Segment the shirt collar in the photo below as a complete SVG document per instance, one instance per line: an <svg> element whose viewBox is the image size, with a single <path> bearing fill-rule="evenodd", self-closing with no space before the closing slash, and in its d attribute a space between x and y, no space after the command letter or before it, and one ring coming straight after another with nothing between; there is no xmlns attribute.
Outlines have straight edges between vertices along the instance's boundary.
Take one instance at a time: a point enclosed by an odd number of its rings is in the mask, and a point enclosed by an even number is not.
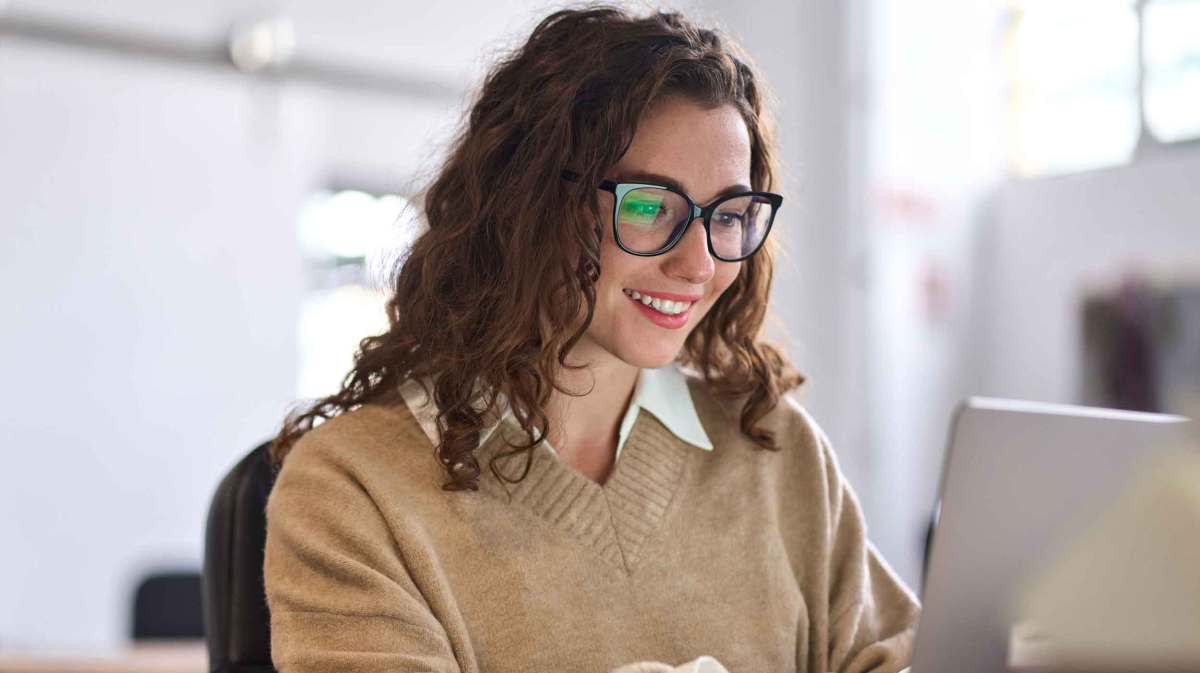
<svg viewBox="0 0 1200 673"><path fill-rule="evenodd" d="M692 399L686 376L677 364L673 363L660 368L640 370L633 397L619 428L617 454L618 458L632 430L640 409L653 415L675 436L688 444L707 451L713 450L713 446L701 423ZM427 397L420 383L410 379L401 386L401 396L432 443L438 443L438 432L436 424L436 410ZM486 429L481 436L481 444L490 434L492 429ZM506 409L503 413L502 422L510 417L511 413Z"/></svg>
<svg viewBox="0 0 1200 673"><path fill-rule="evenodd" d="M634 394L619 430L618 457L634 425L639 409L643 409L656 417L674 435L690 445L709 451L714 450L695 409L686 377L677 364L673 363L661 368L640 370Z"/></svg>

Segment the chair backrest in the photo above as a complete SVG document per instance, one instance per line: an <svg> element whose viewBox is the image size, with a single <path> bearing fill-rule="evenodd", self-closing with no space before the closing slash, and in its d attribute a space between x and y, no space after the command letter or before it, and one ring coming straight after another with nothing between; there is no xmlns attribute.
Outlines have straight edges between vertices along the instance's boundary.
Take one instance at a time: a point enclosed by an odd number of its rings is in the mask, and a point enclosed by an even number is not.
<svg viewBox="0 0 1200 673"><path fill-rule="evenodd" d="M203 575L203 609L211 673L274 673L270 652L270 624L264 589L263 566L266 531L266 502L275 478L275 469L271 463L268 442L257 447L235 465L220 483L212 501L207 518Z"/></svg>
<svg viewBox="0 0 1200 673"><path fill-rule="evenodd" d="M160 640L201 639L204 635L202 608L201 574L194 571L158 572L144 577L136 588L133 602L132 637L135 641Z"/></svg>

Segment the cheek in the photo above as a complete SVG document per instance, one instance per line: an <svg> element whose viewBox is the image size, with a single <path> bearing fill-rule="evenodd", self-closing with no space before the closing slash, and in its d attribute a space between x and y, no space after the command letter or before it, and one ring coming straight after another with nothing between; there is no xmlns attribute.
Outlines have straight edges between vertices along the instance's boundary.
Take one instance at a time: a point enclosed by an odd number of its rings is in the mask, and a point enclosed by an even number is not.
<svg viewBox="0 0 1200 673"><path fill-rule="evenodd" d="M629 285L636 285L657 273L655 268L660 258L643 258L628 254L621 250L611 235L611 230L607 230L601 242L599 251L600 271L597 287L619 294L622 288Z"/></svg>
<svg viewBox="0 0 1200 673"><path fill-rule="evenodd" d="M595 313L593 317L593 328L603 331L613 328L612 322L621 312L626 301L622 288L630 283L633 272L628 266L630 256L622 252L610 238L601 242L600 255L600 274L595 285L596 297Z"/></svg>
<svg viewBox="0 0 1200 673"><path fill-rule="evenodd" d="M722 295L736 280L741 270L742 262L736 263L719 263L715 273L710 282L710 294L703 308L703 312L695 316L697 322L705 317Z"/></svg>
<svg viewBox="0 0 1200 673"><path fill-rule="evenodd" d="M606 236L601 242L599 259L600 267L600 273L597 283L597 288L607 288L620 282L619 277L621 273L621 261L619 256L621 252L612 239Z"/></svg>
<svg viewBox="0 0 1200 673"><path fill-rule="evenodd" d="M718 263L712 282L714 293L714 300L722 294L737 278L742 268L743 262L737 262L735 263Z"/></svg>
<svg viewBox="0 0 1200 673"><path fill-rule="evenodd" d="M619 256L622 252L617 245L611 234L611 229L605 228L600 243L599 251L600 255L602 278L608 269L619 265Z"/></svg>

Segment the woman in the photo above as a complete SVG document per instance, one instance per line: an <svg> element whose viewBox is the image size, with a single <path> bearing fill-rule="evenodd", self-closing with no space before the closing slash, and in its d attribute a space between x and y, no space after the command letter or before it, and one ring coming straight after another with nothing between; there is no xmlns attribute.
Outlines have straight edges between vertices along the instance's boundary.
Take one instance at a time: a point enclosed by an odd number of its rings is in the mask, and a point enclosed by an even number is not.
<svg viewBox="0 0 1200 673"><path fill-rule="evenodd" d="M731 43L673 13L637 18L611 7L553 13L488 77L446 162L424 197L428 226L396 274L387 333L365 340L341 391L285 423L274 448L282 467L270 500L265 572L275 661L282 673L313 671L563 671L660 670L709 654L734 673L772 671L894 671L906 666L918 611L915 600L867 542L861 512L819 427L785 392L803 382L776 350L759 341L771 278L771 225L783 198L772 193L772 151L761 80Z"/></svg>

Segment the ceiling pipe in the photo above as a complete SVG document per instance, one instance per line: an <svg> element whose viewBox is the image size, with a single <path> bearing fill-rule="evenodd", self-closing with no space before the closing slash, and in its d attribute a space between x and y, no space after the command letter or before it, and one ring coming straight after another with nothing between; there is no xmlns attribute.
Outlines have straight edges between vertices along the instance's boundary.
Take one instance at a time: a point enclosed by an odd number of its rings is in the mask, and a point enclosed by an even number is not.
<svg viewBox="0 0 1200 673"><path fill-rule="evenodd" d="M244 76L270 79L274 81L305 83L338 89L346 89L410 99L422 99L434 101L459 101L465 90L442 80L320 59L307 58L297 52L294 29L286 18L271 18L235 26L227 40L208 43L170 38L141 31L114 28L5 10L3 0L0 0L0 39L10 37L77 49L103 52L120 56L154 60L186 66L223 69Z"/></svg>

